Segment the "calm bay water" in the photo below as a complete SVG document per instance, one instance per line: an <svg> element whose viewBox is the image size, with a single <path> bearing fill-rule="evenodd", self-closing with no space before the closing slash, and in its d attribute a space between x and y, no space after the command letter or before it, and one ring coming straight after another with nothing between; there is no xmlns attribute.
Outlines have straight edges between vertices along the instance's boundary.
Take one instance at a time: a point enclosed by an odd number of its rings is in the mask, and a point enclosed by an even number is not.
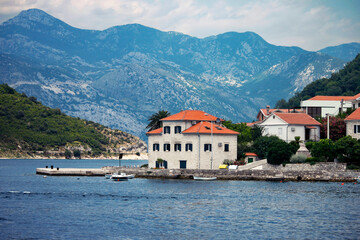
<svg viewBox="0 0 360 240"><path fill-rule="evenodd" d="M347 183L293 182L278 183L274 182L240 181L226 181L198 182L191 180L134 179L123 182L114 182L102 177L44 177L35 173L35 168L53 165L56 167L76 167L91 168L118 165L117 160L0 160L0 239L7 239L360 239L360 184ZM123 165L140 165L147 161L123 161Z"/></svg>

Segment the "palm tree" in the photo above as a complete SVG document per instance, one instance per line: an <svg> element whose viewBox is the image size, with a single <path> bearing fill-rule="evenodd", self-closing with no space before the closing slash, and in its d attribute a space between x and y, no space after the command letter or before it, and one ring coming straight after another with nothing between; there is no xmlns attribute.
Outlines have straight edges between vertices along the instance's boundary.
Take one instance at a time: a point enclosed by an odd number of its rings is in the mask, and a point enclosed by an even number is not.
<svg viewBox="0 0 360 240"><path fill-rule="evenodd" d="M155 113L149 117L148 122L149 120L149 124L148 124L145 129L149 129L149 131L151 131L162 127L160 119L167 117L171 115L168 111L162 110L158 111L160 112Z"/></svg>

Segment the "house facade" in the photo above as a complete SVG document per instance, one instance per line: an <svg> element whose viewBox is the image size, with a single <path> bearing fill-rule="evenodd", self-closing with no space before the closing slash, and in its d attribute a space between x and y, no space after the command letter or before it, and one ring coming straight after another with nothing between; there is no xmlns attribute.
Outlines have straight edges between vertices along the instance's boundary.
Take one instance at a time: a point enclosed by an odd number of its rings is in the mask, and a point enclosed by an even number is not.
<svg viewBox="0 0 360 240"><path fill-rule="evenodd" d="M327 114L334 116L340 113L340 111L346 112L347 109L359 108L360 104L360 93L354 96L316 96L307 100L300 102L301 107L304 111L306 113L313 117L326 117L326 113Z"/></svg>
<svg viewBox="0 0 360 240"><path fill-rule="evenodd" d="M236 160L237 154L237 135L240 133L227 129L220 124L222 120L205 112L197 110L186 110L165 118L161 120L163 127L152 131L147 132L148 140L149 168L155 168L162 167L170 169L218 169L225 159L232 160Z"/></svg>
<svg viewBox="0 0 360 240"><path fill-rule="evenodd" d="M346 135L350 136L357 139L360 139L360 108L357 108L355 111L346 118L345 117L346 129Z"/></svg>
<svg viewBox="0 0 360 240"><path fill-rule="evenodd" d="M256 125L263 127L263 136L267 136L272 135L277 136L284 141L289 142L295 140L295 137L300 137L300 140L304 141L309 140L318 141L320 138L320 123L306 113L284 113L274 112L262 122Z"/></svg>

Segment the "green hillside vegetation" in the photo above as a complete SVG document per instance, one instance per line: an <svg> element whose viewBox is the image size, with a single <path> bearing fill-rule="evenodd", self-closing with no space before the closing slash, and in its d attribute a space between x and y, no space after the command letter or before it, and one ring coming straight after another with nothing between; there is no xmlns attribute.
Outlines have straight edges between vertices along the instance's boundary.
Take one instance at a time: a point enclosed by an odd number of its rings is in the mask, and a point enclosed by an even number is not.
<svg viewBox="0 0 360 240"><path fill-rule="evenodd" d="M291 98L287 101L284 99L279 100L276 104L275 108L293 108L300 107L300 101L308 99L317 95L334 96L353 96L360 93L360 54L358 54L355 59L347 64L343 69L338 72L333 74L329 79L325 78L317 80L311 83L304 88L301 92L297 93Z"/></svg>
<svg viewBox="0 0 360 240"><path fill-rule="evenodd" d="M67 157L83 155L94 157L101 155L106 155L118 153L120 148L130 144L138 144L139 147L145 145L140 139L127 133L117 130L113 130L99 124L93 122L67 116L58 109L54 109L44 106L33 97L28 97L24 94L20 94L6 84L1 84L0 89L0 157L11 156L15 153L20 157L23 156L30 157L41 153L45 155L55 151L60 156L65 156L65 151Z"/></svg>

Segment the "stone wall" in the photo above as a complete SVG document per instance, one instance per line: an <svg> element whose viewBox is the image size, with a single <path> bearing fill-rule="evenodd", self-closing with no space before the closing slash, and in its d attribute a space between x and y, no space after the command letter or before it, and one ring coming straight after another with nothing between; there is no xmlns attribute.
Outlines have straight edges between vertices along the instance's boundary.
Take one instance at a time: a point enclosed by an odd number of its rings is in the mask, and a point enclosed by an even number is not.
<svg viewBox="0 0 360 240"><path fill-rule="evenodd" d="M344 164L326 163L312 165L306 164L289 164L285 167L279 166L266 166L266 169L258 170L207 170L185 169L156 169L136 168L114 167L107 167L102 169L108 172L123 172L131 174L136 174L136 177L149 178L188 179L192 179L193 176L216 177L220 180L259 180L280 181L280 180L291 181L355 181L360 174L360 172L352 171L347 171Z"/></svg>

